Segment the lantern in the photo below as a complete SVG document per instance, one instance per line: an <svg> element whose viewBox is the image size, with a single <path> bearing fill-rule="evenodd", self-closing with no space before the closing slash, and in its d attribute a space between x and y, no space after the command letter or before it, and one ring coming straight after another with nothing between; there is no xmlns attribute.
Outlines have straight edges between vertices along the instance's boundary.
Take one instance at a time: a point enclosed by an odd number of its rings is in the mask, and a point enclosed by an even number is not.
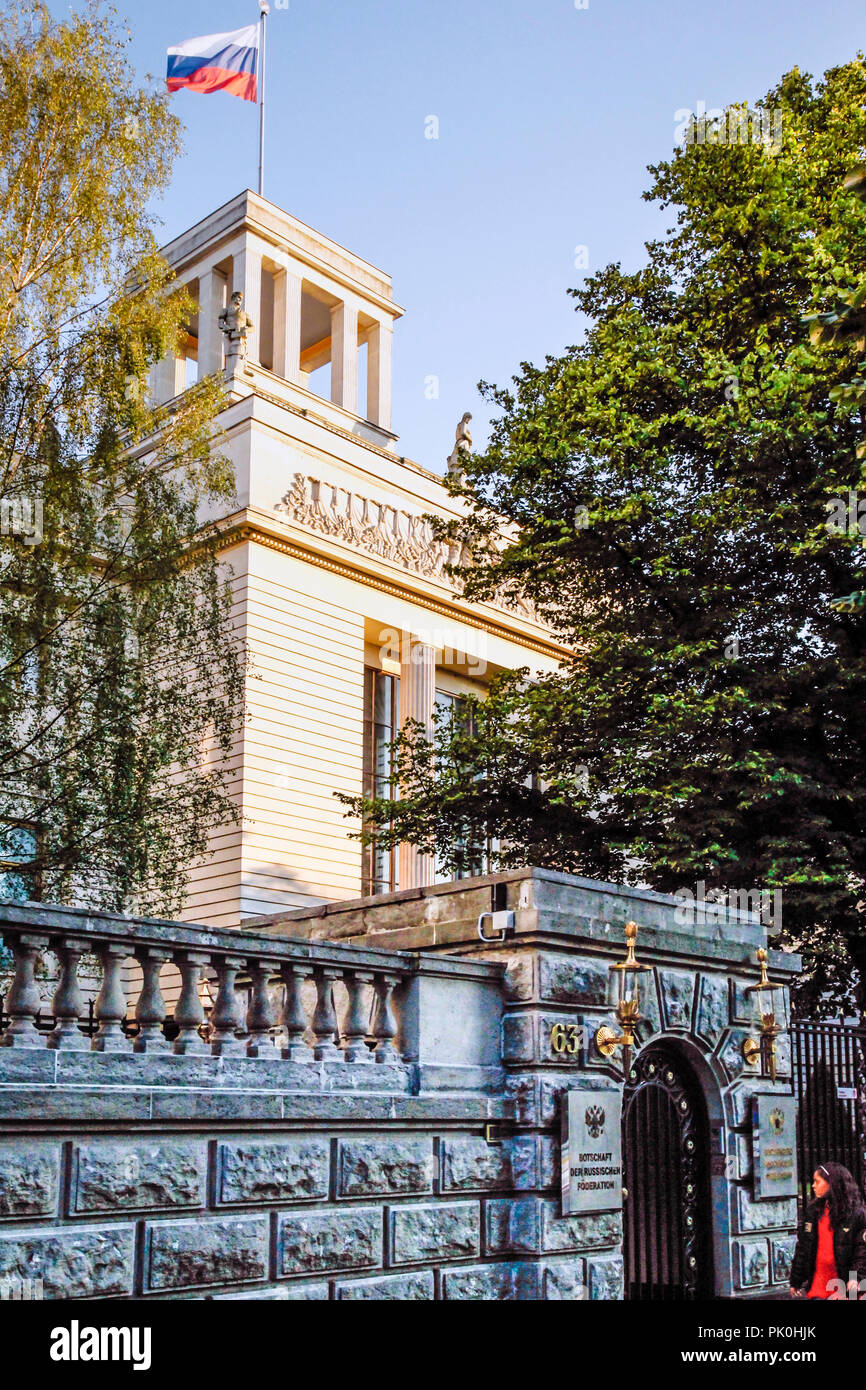
<svg viewBox="0 0 866 1390"><path fill-rule="evenodd" d="M759 1036L750 1036L743 1043L743 1057L750 1066L762 1060L762 1074L766 1066L770 1080L776 1080L776 1038L788 1029L788 997L787 986L783 983L770 980L768 976L768 952L763 948L759 948L756 955L762 973L757 984L747 986L745 992L750 1001L752 1022Z"/></svg>
<svg viewBox="0 0 866 1390"><path fill-rule="evenodd" d="M605 1058L612 1058L618 1046L623 1048L623 1065L625 1072L629 1069L631 1051L635 1043L635 1030L642 1017L640 1010L640 975L650 972L650 967L638 963L635 955L638 924L630 920L625 926L627 949L626 959L610 967L617 980L617 994L616 1017L622 1031L619 1037L612 1028L605 1026L597 1031L595 1041L598 1052Z"/></svg>

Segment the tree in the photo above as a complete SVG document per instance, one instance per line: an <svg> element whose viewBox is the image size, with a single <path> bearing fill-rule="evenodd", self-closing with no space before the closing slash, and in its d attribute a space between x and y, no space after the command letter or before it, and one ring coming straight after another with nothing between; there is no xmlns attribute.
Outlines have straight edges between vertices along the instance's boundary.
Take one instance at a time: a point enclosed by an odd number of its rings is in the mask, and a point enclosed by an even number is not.
<svg viewBox="0 0 866 1390"><path fill-rule="evenodd" d="M183 340L194 306L158 255L148 204L166 187L181 131L165 97L138 86L112 13L95 4L60 24L38 3L0 11L0 747L0 857L6 861L5 891L43 899L170 914L181 908L189 863L206 848L209 827L236 818L226 764L239 714L243 667L229 625L230 591L216 554L217 535L198 526L203 502L232 498L231 471L213 444L222 386L215 378L198 383L170 410L151 409L147 396L148 369Z"/></svg>
<svg viewBox="0 0 866 1390"><path fill-rule="evenodd" d="M781 115L781 141L723 142L736 118L652 168L649 198L675 214L665 236L647 245L647 264L631 274L612 264L571 292L587 327L581 343L540 366L524 363L510 389L480 388L500 410L487 451L469 459L465 485L469 519L449 526L473 551L475 564L460 571L466 594L477 599L502 591L527 596L575 654L557 674L530 682L524 672L498 680L473 721L439 722L432 748L410 727L395 750L400 800L355 802L381 845L407 838L448 861L451 844L500 839L499 865L536 864L654 886L658 890L782 891L782 921L772 924L778 939L805 952L800 1008L850 1007L853 960L866 982L866 934L858 905L866 896L866 616L831 611L830 599L863 583L859 520L847 506L861 476L855 448L864 423L834 398L833 388L850 379L859 354L852 339L810 342L802 318L828 310L841 288L860 283L866 272L866 207L841 185L866 144L866 64L860 56L816 82L794 69L759 105ZM502 550L503 520L513 528Z"/></svg>

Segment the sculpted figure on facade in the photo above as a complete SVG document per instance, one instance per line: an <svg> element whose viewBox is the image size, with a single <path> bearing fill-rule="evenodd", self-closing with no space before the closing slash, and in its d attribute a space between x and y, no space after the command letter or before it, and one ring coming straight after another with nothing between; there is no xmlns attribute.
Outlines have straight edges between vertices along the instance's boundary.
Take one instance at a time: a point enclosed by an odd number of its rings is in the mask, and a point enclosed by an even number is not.
<svg viewBox="0 0 866 1390"><path fill-rule="evenodd" d="M254 328L253 320L243 307L243 292L236 291L232 294L229 306L221 311L218 318L219 326L227 341L227 366L231 367L234 361L242 363L246 360L248 335Z"/></svg>
<svg viewBox="0 0 866 1390"><path fill-rule="evenodd" d="M469 429L469 422L472 418L471 413L465 412L457 426L453 450L447 461L447 476L461 483L463 479L465 466L465 458L471 450L473 441Z"/></svg>

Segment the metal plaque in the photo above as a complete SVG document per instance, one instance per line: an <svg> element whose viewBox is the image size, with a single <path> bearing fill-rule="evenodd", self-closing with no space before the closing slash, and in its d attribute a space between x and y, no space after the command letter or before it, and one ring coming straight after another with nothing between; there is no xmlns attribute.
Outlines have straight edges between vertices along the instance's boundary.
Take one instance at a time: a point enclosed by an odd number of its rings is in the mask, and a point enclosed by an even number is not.
<svg viewBox="0 0 866 1390"><path fill-rule="evenodd" d="M790 1197L798 1195L796 1124L797 1103L794 1097L765 1094L752 1097L752 1120L754 1155L754 1200Z"/></svg>
<svg viewBox="0 0 866 1390"><path fill-rule="evenodd" d="M622 1151L621 1128L622 1097L619 1091L581 1090L563 1092L561 1115L562 1133L562 1215L617 1210L622 1207Z"/></svg>

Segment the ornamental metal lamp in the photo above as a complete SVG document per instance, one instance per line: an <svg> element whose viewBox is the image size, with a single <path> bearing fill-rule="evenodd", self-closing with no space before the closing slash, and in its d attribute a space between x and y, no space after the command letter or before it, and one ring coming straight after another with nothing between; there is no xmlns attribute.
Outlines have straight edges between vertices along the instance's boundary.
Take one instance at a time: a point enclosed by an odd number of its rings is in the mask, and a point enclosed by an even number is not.
<svg viewBox="0 0 866 1390"><path fill-rule="evenodd" d="M757 948L757 959L761 969L761 977L757 984L747 986L745 992L751 1003L752 1019L759 1033L758 1037L751 1036L745 1039L742 1049L744 1059L750 1066L761 1060L766 1065L770 1080L776 1081L776 1040L788 1027L788 1001L787 986L782 982L770 980L768 976L768 952L763 948Z"/></svg>
<svg viewBox="0 0 866 1390"><path fill-rule="evenodd" d="M623 1067L626 1074L629 1069L631 1051L635 1044L635 1028L642 1018L640 1011L640 975L650 972L650 967L637 962L635 954L638 924L630 920L624 926L627 948L626 959L610 967L617 980L617 997L616 1017L622 1031L619 1037L614 1030L606 1026L599 1028L595 1037L596 1048L603 1057L612 1058L618 1046L623 1048Z"/></svg>

